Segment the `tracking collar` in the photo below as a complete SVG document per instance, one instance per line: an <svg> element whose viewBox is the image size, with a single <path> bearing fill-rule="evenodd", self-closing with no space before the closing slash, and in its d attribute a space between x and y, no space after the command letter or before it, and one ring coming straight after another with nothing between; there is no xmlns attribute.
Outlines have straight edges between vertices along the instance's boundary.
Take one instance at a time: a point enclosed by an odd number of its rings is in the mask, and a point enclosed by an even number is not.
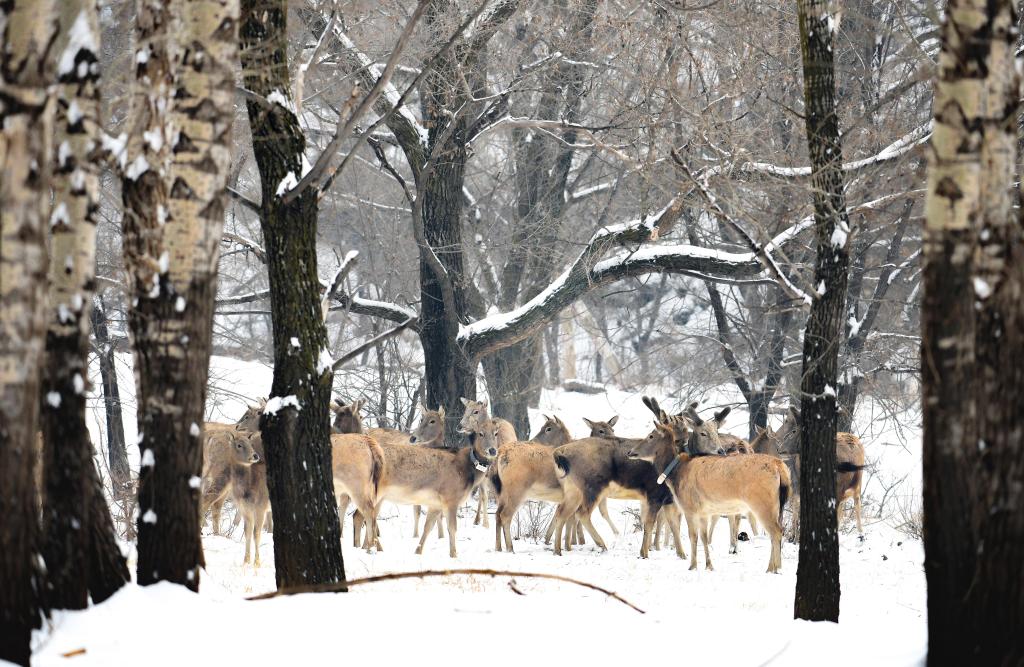
<svg viewBox="0 0 1024 667"><path fill-rule="evenodd" d="M678 454L668 465L658 477L657 482L660 485L664 483L667 478L678 465L680 460Z"/></svg>
<svg viewBox="0 0 1024 667"><path fill-rule="evenodd" d="M471 461L477 471L484 472L488 471L488 466L483 464L480 460L476 457L474 449L470 449L470 455Z"/></svg>

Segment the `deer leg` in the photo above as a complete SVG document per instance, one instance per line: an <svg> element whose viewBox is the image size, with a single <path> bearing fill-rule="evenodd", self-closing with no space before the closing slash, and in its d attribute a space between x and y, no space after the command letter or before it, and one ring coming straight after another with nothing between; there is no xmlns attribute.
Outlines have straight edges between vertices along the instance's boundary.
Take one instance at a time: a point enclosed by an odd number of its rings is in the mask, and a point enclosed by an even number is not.
<svg viewBox="0 0 1024 667"><path fill-rule="evenodd" d="M619 531L610 517L607 506L607 498L601 500L598 507L601 515L609 526L615 536L619 536Z"/></svg>
<svg viewBox="0 0 1024 667"><path fill-rule="evenodd" d="M707 517L701 517L700 522L701 538L703 542L706 564L706 570L713 571L713 566L710 557L710 539L709 522Z"/></svg>
<svg viewBox="0 0 1024 667"><path fill-rule="evenodd" d="M652 549L656 550L660 550L660 544L662 537L662 530L664 523L664 517L662 512L659 512L655 522L655 530L651 546Z"/></svg>
<svg viewBox="0 0 1024 667"><path fill-rule="evenodd" d="M425 542L428 536L432 531L434 524L438 519L440 515L440 510L430 509L427 513L420 541L415 553L418 555L422 554Z"/></svg>
<svg viewBox="0 0 1024 667"><path fill-rule="evenodd" d="M854 509L858 532L860 539L864 540L864 533L862 523L862 503L860 486L858 485L854 490Z"/></svg>
<svg viewBox="0 0 1024 667"><path fill-rule="evenodd" d="M757 536L759 532L758 522L756 516L753 512L749 512L747 515L748 522L750 526L751 532L751 536Z"/></svg>
<svg viewBox="0 0 1024 667"><path fill-rule="evenodd" d="M686 516L687 528L691 546L691 554L689 570L697 570L697 564L696 559L698 546L697 542L698 536L698 524L699 520L696 517Z"/></svg>
<svg viewBox="0 0 1024 667"><path fill-rule="evenodd" d="M252 533L252 537L254 544L254 560L253 564L255 568L260 568L260 557L259 550L260 540L266 516L266 511L256 511L254 518L254 527Z"/></svg>
<svg viewBox="0 0 1024 667"><path fill-rule="evenodd" d="M243 565L250 563L250 545L253 534L253 523L247 512L244 516L244 528L245 550L244 554Z"/></svg>
<svg viewBox="0 0 1024 667"><path fill-rule="evenodd" d="M578 513L573 529L573 534L575 538L574 544L579 545L583 545L586 543L584 531L582 523L582 518Z"/></svg>
<svg viewBox="0 0 1024 667"><path fill-rule="evenodd" d="M545 537L544 542L546 545L551 543L552 538L555 528L555 519L553 514L552 517L548 522L545 532Z"/></svg>
<svg viewBox="0 0 1024 667"><path fill-rule="evenodd" d="M591 516L589 512L583 512L580 516L580 522L585 529L589 532L595 543L602 551L607 551L607 546L593 525Z"/></svg>
<svg viewBox="0 0 1024 667"><path fill-rule="evenodd" d="M562 555L562 537L565 524L567 520L574 517L576 508L580 504L577 499L566 498L558 507L555 516L552 521L554 525L553 536L553 547L555 555ZM565 550L569 550L569 546L567 542Z"/></svg>
<svg viewBox="0 0 1024 667"><path fill-rule="evenodd" d="M343 538L344 532L345 519L350 501L350 497L346 494L340 494L337 496L339 517L340 534Z"/></svg>
<svg viewBox="0 0 1024 667"><path fill-rule="evenodd" d="M713 537L714 530L717 523L719 519L719 514L712 514L709 520L709 525L708 529L709 537Z"/></svg>
<svg viewBox="0 0 1024 667"><path fill-rule="evenodd" d="M740 515L729 515L728 519L730 531L730 548L729 553L734 554L738 553L738 538Z"/></svg>
<svg viewBox="0 0 1024 667"><path fill-rule="evenodd" d="M653 510L647 502L641 503L641 520L643 531L642 541L640 553L640 558L647 559L649 556L650 542L657 522L658 512Z"/></svg>
<svg viewBox="0 0 1024 667"><path fill-rule="evenodd" d="M420 537L419 528L419 522L421 511L421 507L418 505L414 505L413 508L414 528L413 537Z"/></svg>
<svg viewBox="0 0 1024 667"><path fill-rule="evenodd" d="M448 526L448 533L450 553L450 558L456 558L457 556L456 542L457 522L457 506L454 505L446 509L446 513Z"/></svg>
<svg viewBox="0 0 1024 667"><path fill-rule="evenodd" d="M353 546L357 548L360 546L362 532L366 518L358 508L353 512Z"/></svg>
<svg viewBox="0 0 1024 667"><path fill-rule="evenodd" d="M678 510L671 506L667 506L662 510L661 514L668 529L667 532L671 532L672 537L677 556L685 559L686 555L681 542L680 535L680 516Z"/></svg>
<svg viewBox="0 0 1024 667"><path fill-rule="evenodd" d="M439 518L436 523L437 527L437 535L438 539L442 539L445 537L444 532L444 528L443 523Z"/></svg>
<svg viewBox="0 0 1024 667"><path fill-rule="evenodd" d="M220 533L220 529L221 515L224 503L224 499L222 498L211 504L211 519L213 534L218 536Z"/></svg>
<svg viewBox="0 0 1024 667"><path fill-rule="evenodd" d="M268 509L265 514L265 525L267 533L273 533L273 519L272 510Z"/></svg>

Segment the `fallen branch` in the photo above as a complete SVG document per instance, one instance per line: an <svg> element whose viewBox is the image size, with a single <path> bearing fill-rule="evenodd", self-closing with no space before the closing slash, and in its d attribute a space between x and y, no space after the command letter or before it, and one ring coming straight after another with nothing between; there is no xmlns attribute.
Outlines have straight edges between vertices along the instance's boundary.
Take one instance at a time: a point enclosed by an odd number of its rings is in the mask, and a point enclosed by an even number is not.
<svg viewBox="0 0 1024 667"><path fill-rule="evenodd" d="M332 363L332 371L337 371L346 363L362 354L367 350L380 344L408 328L415 318L409 318L404 322L393 328L369 340Z"/></svg>
<svg viewBox="0 0 1024 667"><path fill-rule="evenodd" d="M346 592L353 586L410 578L440 577L458 575L504 576L547 579L576 585L603 593L642 614L646 612L614 592L597 585L557 574L537 573L479 568L461 568L446 570L430 570L394 573L372 576L339 583L290 587L276 591L247 598L249 600L263 600L280 596L319 592Z"/></svg>

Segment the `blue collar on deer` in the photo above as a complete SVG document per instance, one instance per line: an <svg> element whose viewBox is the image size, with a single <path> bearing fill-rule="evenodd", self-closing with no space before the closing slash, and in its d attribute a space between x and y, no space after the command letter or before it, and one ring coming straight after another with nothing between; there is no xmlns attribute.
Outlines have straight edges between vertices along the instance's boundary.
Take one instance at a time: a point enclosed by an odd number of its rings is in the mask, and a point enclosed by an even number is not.
<svg viewBox="0 0 1024 667"><path fill-rule="evenodd" d="M672 472L678 465L680 460L678 454L668 465L658 477L657 482L659 485L663 484L668 477Z"/></svg>
<svg viewBox="0 0 1024 667"><path fill-rule="evenodd" d="M475 450L471 448L470 453L471 462L477 470L481 472L485 472L488 470L488 466L481 462L477 457L475 453Z"/></svg>

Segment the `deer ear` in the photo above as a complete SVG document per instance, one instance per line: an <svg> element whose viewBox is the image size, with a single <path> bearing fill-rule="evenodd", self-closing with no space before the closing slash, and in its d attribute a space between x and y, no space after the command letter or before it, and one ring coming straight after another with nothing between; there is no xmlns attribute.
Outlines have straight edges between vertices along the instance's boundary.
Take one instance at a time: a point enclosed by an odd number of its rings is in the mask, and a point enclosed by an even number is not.
<svg viewBox="0 0 1024 667"><path fill-rule="evenodd" d="M608 422L609 426L614 426L617 422L620 416L616 415L615 414Z"/></svg>
<svg viewBox="0 0 1024 667"><path fill-rule="evenodd" d="M336 413L341 411L341 405L337 401L333 400L329 404L329 408L331 411Z"/></svg>
<svg viewBox="0 0 1024 667"><path fill-rule="evenodd" d="M715 414L715 421L720 425L725 419L731 411L731 407L727 407L720 412Z"/></svg>
<svg viewBox="0 0 1024 667"><path fill-rule="evenodd" d="M586 425L592 429L595 427L594 422L593 422L587 418L584 417L583 420L586 424Z"/></svg>
<svg viewBox="0 0 1024 667"><path fill-rule="evenodd" d="M258 407L261 412L265 407L267 403L267 398L263 397L258 399Z"/></svg>
<svg viewBox="0 0 1024 667"><path fill-rule="evenodd" d="M464 397L460 397L460 400L463 406L465 407L469 405L470 401Z"/></svg>
<svg viewBox="0 0 1024 667"><path fill-rule="evenodd" d="M444 405L440 406L438 412L439 416L442 421L445 419L445 410Z"/></svg>
<svg viewBox="0 0 1024 667"><path fill-rule="evenodd" d="M365 399L358 399L353 402L352 406L352 410L354 414L358 414L359 412L365 404Z"/></svg>

